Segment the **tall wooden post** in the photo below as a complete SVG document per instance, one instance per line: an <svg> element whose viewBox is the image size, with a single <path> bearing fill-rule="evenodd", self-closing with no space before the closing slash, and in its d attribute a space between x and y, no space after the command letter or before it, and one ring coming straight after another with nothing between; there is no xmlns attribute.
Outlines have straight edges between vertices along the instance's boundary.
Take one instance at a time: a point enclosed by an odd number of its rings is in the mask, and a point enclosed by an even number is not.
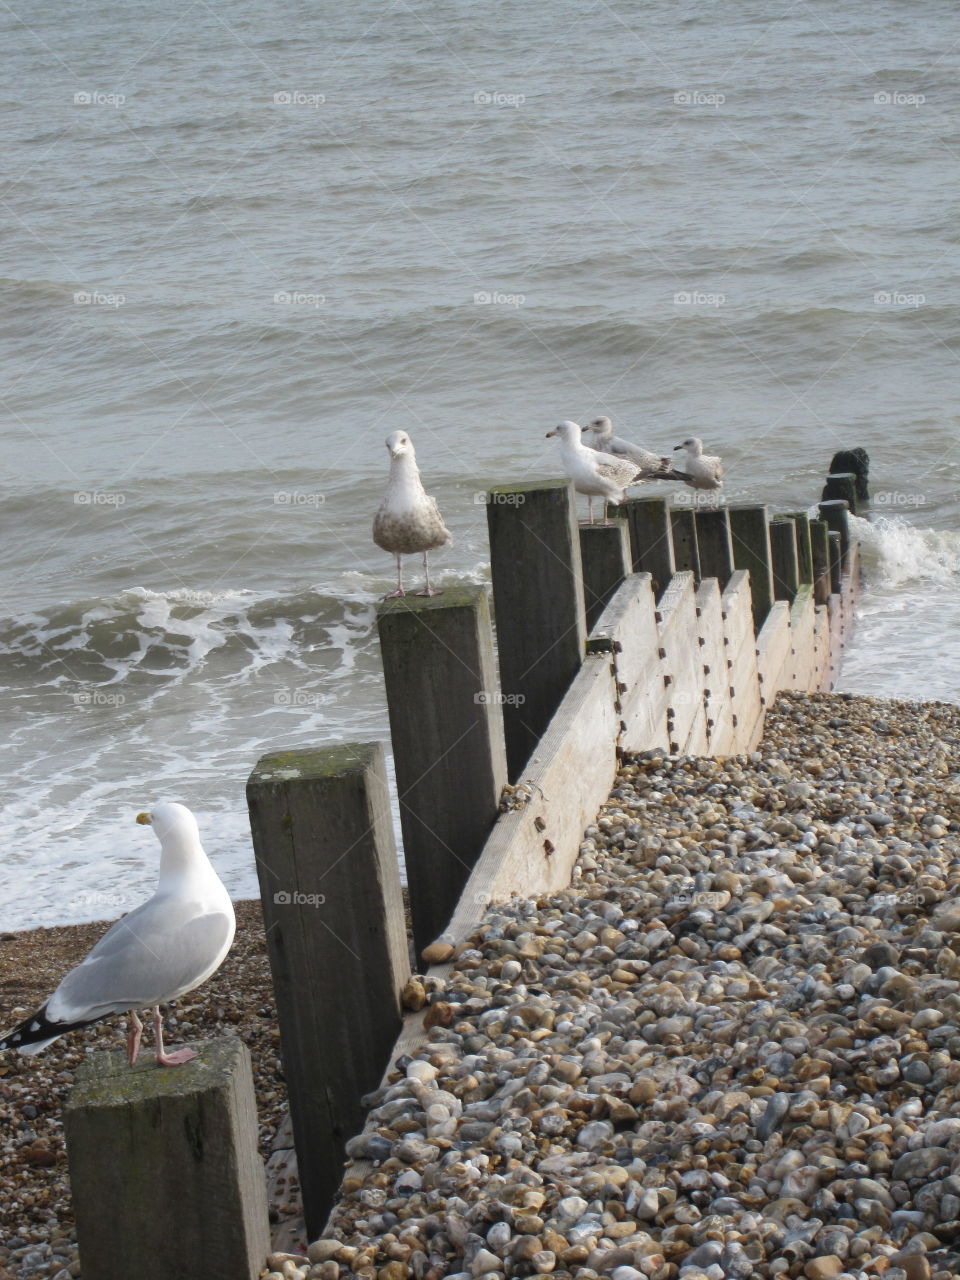
<svg viewBox="0 0 960 1280"><path fill-rule="evenodd" d="M581 665L585 650L586 633L582 567L574 494L569 481L544 481L536 484L500 487L491 491L487 509L498 655L504 703L503 716L509 779L517 781Z"/></svg>
<svg viewBox="0 0 960 1280"><path fill-rule="evenodd" d="M813 560L810 525L810 520L806 512L802 511L783 512L785 517L793 520L795 525L798 557L799 582L810 584L814 583Z"/></svg>
<svg viewBox="0 0 960 1280"><path fill-rule="evenodd" d="M775 599L793 602L799 586L799 571L796 528L794 520L783 516L772 519L770 526L771 548Z"/></svg>
<svg viewBox="0 0 960 1280"><path fill-rule="evenodd" d="M247 797L281 1037L281 1045L308 1235L319 1234L339 1184L345 1143L363 1127L362 1096L379 1085L401 1024L400 994L410 969L383 751L380 743L350 743L322 749L275 752L262 757L247 783Z"/></svg>
<svg viewBox="0 0 960 1280"><path fill-rule="evenodd" d="M737 569L749 570L755 629L758 633L774 601L771 547L766 505L740 504L730 504L728 508L732 530L734 563Z"/></svg>
<svg viewBox="0 0 960 1280"><path fill-rule="evenodd" d="M816 604L826 604L831 591L829 528L825 520L815 519L810 521L810 527L814 581L814 596Z"/></svg>
<svg viewBox="0 0 960 1280"><path fill-rule="evenodd" d="M695 516L701 574L703 579L716 578L722 593L735 570L729 510L725 507L697 509Z"/></svg>
<svg viewBox="0 0 960 1280"><path fill-rule="evenodd" d="M638 572L650 572L652 579L655 596L659 597L667 587L676 568L672 540L670 511L667 500L661 497L628 498L619 508L628 522L633 560L633 571Z"/></svg>
<svg viewBox="0 0 960 1280"><path fill-rule="evenodd" d="M630 571L630 555L628 531L624 521L615 521L610 524L580 525L579 532L586 615L586 629L589 634L606 605Z"/></svg>
<svg viewBox="0 0 960 1280"><path fill-rule="evenodd" d="M826 521L831 532L836 532L840 534L842 556L845 563L850 544L849 507L845 499L823 500L819 505L820 516Z"/></svg>
<svg viewBox="0 0 960 1280"><path fill-rule="evenodd" d="M167 1280L175 1276L203 1275L208 1280L257 1280L270 1248L264 1167L258 1152L258 1121L249 1051L240 1039L232 1035L200 1044L198 1058L178 1068L160 1068L146 1055L131 1069L123 1052L96 1052L82 1064L66 1106L64 1121L80 1258L85 1280Z"/></svg>
<svg viewBox="0 0 960 1280"><path fill-rule="evenodd" d="M701 571L695 510L690 506L672 506L670 510L671 532L676 572L691 570L698 584L701 579Z"/></svg>
<svg viewBox="0 0 960 1280"><path fill-rule="evenodd" d="M444 931L497 816L500 795L507 779L500 694L496 677L487 587L461 584L431 598L410 596L380 603L377 611L415 945L418 953Z"/></svg>
<svg viewBox="0 0 960 1280"><path fill-rule="evenodd" d="M856 482L857 478L853 472L841 472L828 474L821 495L822 500L843 500L847 502L851 514L857 514Z"/></svg>

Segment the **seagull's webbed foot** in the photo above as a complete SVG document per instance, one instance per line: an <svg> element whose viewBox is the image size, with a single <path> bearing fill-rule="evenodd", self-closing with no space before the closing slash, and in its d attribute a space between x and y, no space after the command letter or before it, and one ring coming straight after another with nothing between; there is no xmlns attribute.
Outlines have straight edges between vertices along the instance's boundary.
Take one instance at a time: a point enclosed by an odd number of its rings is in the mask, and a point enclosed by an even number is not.
<svg viewBox="0 0 960 1280"><path fill-rule="evenodd" d="M165 1052L163 1042L163 1021L158 1006L153 1009L153 1023L156 1048L155 1055L158 1065L169 1067L181 1065L199 1056L197 1051L187 1047L170 1053Z"/></svg>
<svg viewBox="0 0 960 1280"><path fill-rule="evenodd" d="M381 597L382 600L386 600L405 597L406 593L402 588L399 588Z"/></svg>

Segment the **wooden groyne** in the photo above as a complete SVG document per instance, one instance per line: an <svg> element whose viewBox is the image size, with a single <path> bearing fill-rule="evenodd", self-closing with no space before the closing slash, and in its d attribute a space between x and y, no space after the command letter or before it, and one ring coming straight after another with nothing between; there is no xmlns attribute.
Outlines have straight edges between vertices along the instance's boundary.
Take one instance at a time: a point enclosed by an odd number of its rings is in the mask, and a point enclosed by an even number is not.
<svg viewBox="0 0 960 1280"><path fill-rule="evenodd" d="M837 676L860 584L859 551L848 530L857 477L831 476L815 518L749 503L700 510L652 496L628 500L610 525L578 526L573 488L562 481L493 490L488 508L493 603L483 587L448 588L442 596L383 602L378 612L415 946L430 978L442 979L491 902L552 892L568 886L583 834L608 796L622 755L647 751L720 756L751 751L760 740L767 708L779 690L830 690ZM361 1096L377 1088L395 1061L422 1045L430 1012L422 980L411 981L381 745L347 742L324 750L270 753L249 778L248 795L290 1103L290 1119L268 1167L274 1190L289 1190L295 1167L302 1187L305 1224L290 1218L274 1227L275 1248L296 1248L321 1235L350 1151L363 1152ZM195 1224L180 1240L186 1260L203 1255L203 1220L179 1214L172 1182L156 1213ZM198 1080L190 1119L191 1065L184 1069L178 1101L187 1133L203 1132L205 1100ZM238 1200L237 1236L257 1241L262 1209L250 1195ZM83 1253L92 1230L78 1196L78 1229L85 1280L103 1276ZM70 1149L72 1175L97 1157L80 1138ZM149 1277L151 1265L139 1254L119 1261ZM129 1176L130 1195L147 1194L150 1180ZM347 1177L362 1178L365 1164L354 1160ZM152 1099L137 1096L130 1107L156 1107ZM74 1133L97 1133L77 1116ZM228 1275L210 1262L208 1276Z"/></svg>

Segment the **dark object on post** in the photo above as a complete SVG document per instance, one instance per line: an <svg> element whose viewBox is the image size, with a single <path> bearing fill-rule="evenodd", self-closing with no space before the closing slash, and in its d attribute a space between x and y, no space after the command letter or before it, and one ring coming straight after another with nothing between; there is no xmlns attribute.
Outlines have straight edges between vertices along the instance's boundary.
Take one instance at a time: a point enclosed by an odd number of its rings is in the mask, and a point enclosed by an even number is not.
<svg viewBox="0 0 960 1280"><path fill-rule="evenodd" d="M382 602L378 607L378 622L395 767L415 948L418 954L444 931L459 901L460 894L496 820L501 792L507 780L501 704L494 661L493 642L487 587L461 584L431 599L412 597Z"/></svg>
<svg viewBox="0 0 960 1280"><path fill-rule="evenodd" d="M821 500L829 500L838 499L846 501L851 514L857 514L856 481L856 475L850 471L843 473L832 473L827 476L821 495Z"/></svg>
<svg viewBox="0 0 960 1280"><path fill-rule="evenodd" d="M65 1110L65 1131L81 1264L85 1280L167 1280L171 1277L201 1275L212 1280L257 1280L270 1248L264 1168L258 1152L258 1123L249 1051L238 1037L225 1037L202 1044L198 1058L183 1066L165 1069L146 1059L131 1068L122 1052L96 1052L80 1068Z"/></svg>
<svg viewBox="0 0 960 1280"><path fill-rule="evenodd" d="M796 596L800 581L799 574L796 527L794 521L788 517L778 516L773 519L770 525L771 548L775 598L792 602Z"/></svg>
<svg viewBox="0 0 960 1280"><path fill-rule="evenodd" d="M730 504L727 509L729 513L733 543L734 567L749 570L755 632L759 632L774 600L771 547L766 504Z"/></svg>
<svg viewBox="0 0 960 1280"><path fill-rule="evenodd" d="M696 514L692 506L675 506L670 508L671 533L676 572L692 571L697 584L701 579L701 571L698 542Z"/></svg>
<svg viewBox="0 0 960 1280"><path fill-rule="evenodd" d="M856 477L855 489L857 500L868 501L870 496L868 484L869 466L869 458L867 452L859 447L852 450L843 450L836 453L832 458L829 470L831 474L847 472L852 472Z"/></svg>
<svg viewBox="0 0 960 1280"><path fill-rule="evenodd" d="M844 557L841 533L831 530L829 534L830 564L830 571L831 589L834 594L840 594L842 590L842 580Z"/></svg>
<svg viewBox="0 0 960 1280"><path fill-rule="evenodd" d="M401 1025L400 994L409 973L409 958L383 751L380 743L350 743L323 749L269 753L260 760L247 783L247 798L281 1038L281 1046L309 1238L319 1235L340 1182L345 1143L363 1127L362 1095L379 1085Z"/></svg>
<svg viewBox="0 0 960 1280"><path fill-rule="evenodd" d="M842 554L845 563L850 544L849 509L845 499L834 499L820 502L819 507L820 516L827 522L830 531L840 533Z"/></svg>
<svg viewBox="0 0 960 1280"><path fill-rule="evenodd" d="M609 525L595 524L580 525L579 532L586 617L586 628L588 635L606 605L630 571L630 555L628 531L623 521L615 521Z"/></svg>
<svg viewBox="0 0 960 1280"><path fill-rule="evenodd" d="M810 526L815 604L827 604L832 588L831 583L830 560L829 527L824 519L815 519L810 521Z"/></svg>
<svg viewBox="0 0 960 1280"><path fill-rule="evenodd" d="M733 547L729 513L726 507L713 509L707 508L695 512L701 579L717 578L721 593L726 587L734 571Z"/></svg>
<svg viewBox="0 0 960 1280"><path fill-rule="evenodd" d="M618 510L626 519L630 533L631 552L634 572L647 572L651 574L655 597L659 598L668 585L676 568L673 549L670 512L667 499L658 497L630 498L621 504Z"/></svg>
<svg viewBox="0 0 960 1280"><path fill-rule="evenodd" d="M574 490L568 481L547 481L490 490L487 512L501 688L504 696L503 719L509 782L517 781L584 660L586 634L583 580Z"/></svg>

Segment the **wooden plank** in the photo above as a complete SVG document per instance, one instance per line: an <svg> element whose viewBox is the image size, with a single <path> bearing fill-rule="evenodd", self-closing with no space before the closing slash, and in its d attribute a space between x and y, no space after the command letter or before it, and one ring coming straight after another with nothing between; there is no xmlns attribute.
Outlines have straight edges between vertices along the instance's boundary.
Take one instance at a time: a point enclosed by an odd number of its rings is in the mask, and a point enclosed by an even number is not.
<svg viewBox="0 0 960 1280"><path fill-rule="evenodd" d="M760 682L761 701L764 706L769 706L778 691L784 687L785 669L788 670L791 644L789 603L777 600L770 610L756 641L758 675Z"/></svg>
<svg viewBox="0 0 960 1280"><path fill-rule="evenodd" d="M696 592L697 627L704 678L704 702L706 718L707 748L711 754L721 755L729 753L733 738L732 707L727 676L727 658L724 643L721 591L715 578L703 581Z"/></svg>
<svg viewBox="0 0 960 1280"><path fill-rule="evenodd" d="M63 1115L81 1265L85 1280L167 1280L171 1277L202 1275L210 1280L257 1280L270 1247L264 1169L258 1151L258 1121L249 1051L239 1038L230 1035L198 1045L199 1057L182 1067L161 1069L145 1058L131 1068L122 1052L97 1052L81 1065Z"/></svg>
<svg viewBox="0 0 960 1280"><path fill-rule="evenodd" d="M734 564L737 568L749 571L754 618L755 633L758 633L774 600L771 547L766 504L737 504L728 505L733 541Z"/></svg>
<svg viewBox="0 0 960 1280"><path fill-rule="evenodd" d="M695 514L701 577L705 579L715 576L723 592L735 569L729 510L725 507L697 509Z"/></svg>
<svg viewBox="0 0 960 1280"><path fill-rule="evenodd" d="M617 509L628 522L634 571L650 572L653 580L654 593L658 598L665 591L676 568L673 548L670 513L667 498L649 496L628 499Z"/></svg>
<svg viewBox="0 0 960 1280"><path fill-rule="evenodd" d="M667 689L667 727L670 752L681 752L689 739L697 712L703 705L704 681L697 640L695 595L692 572L676 573L658 604L660 641L664 683Z"/></svg>
<svg viewBox="0 0 960 1280"><path fill-rule="evenodd" d="M747 571L734 572L722 596L722 606L727 667L733 721L734 743L731 749L733 753L752 750L758 740L763 710L761 706L753 625L752 601Z"/></svg>
<svg viewBox="0 0 960 1280"><path fill-rule="evenodd" d="M608 798L617 769L616 742L618 727L615 680L610 654L589 654L523 774L512 801L520 806L501 814L462 895L460 904L442 938L459 943L476 928L488 903L516 896L532 896L567 887L585 827L594 821L600 805Z"/></svg>
<svg viewBox="0 0 960 1280"><path fill-rule="evenodd" d="M502 693L512 700L503 706L508 773L512 782L518 778L579 669L586 637L583 579L574 492L569 481L552 481L495 488L487 508L494 604Z"/></svg>
<svg viewBox="0 0 960 1280"><path fill-rule="evenodd" d="M819 688L820 676L817 670L814 633L816 614L812 584L806 583L800 586L790 609L791 647L791 666L789 688L809 691Z"/></svg>
<svg viewBox="0 0 960 1280"><path fill-rule="evenodd" d="M770 522L770 535L775 599L793 601L798 588L800 577L796 525L792 517L778 516Z"/></svg>
<svg viewBox="0 0 960 1280"><path fill-rule="evenodd" d="M691 506L671 506L670 511L671 532L675 563L675 571L692 571L697 584L701 579L701 571L698 542L696 513Z"/></svg>
<svg viewBox="0 0 960 1280"><path fill-rule="evenodd" d="M660 634L657 622L651 575L643 573L630 575L608 605L587 643L589 652L608 652L614 655L621 728L619 745L624 752L638 752L658 747L667 748L666 714L668 699L659 652Z"/></svg>
<svg viewBox="0 0 960 1280"><path fill-rule="evenodd" d="M360 1097L378 1084L401 1023L400 994L410 969L383 751L378 742L270 754L260 760L246 787L281 1038L281 1047L310 1239L317 1234L338 1186L345 1142L364 1123Z"/></svg>
<svg viewBox="0 0 960 1280"><path fill-rule="evenodd" d="M500 795L507 778L502 710L524 710L523 693L498 689L487 587L455 583L433 598L411 597L385 601L378 606L378 623L396 776L415 948L418 952L442 931L457 905L460 893L496 819Z"/></svg>

